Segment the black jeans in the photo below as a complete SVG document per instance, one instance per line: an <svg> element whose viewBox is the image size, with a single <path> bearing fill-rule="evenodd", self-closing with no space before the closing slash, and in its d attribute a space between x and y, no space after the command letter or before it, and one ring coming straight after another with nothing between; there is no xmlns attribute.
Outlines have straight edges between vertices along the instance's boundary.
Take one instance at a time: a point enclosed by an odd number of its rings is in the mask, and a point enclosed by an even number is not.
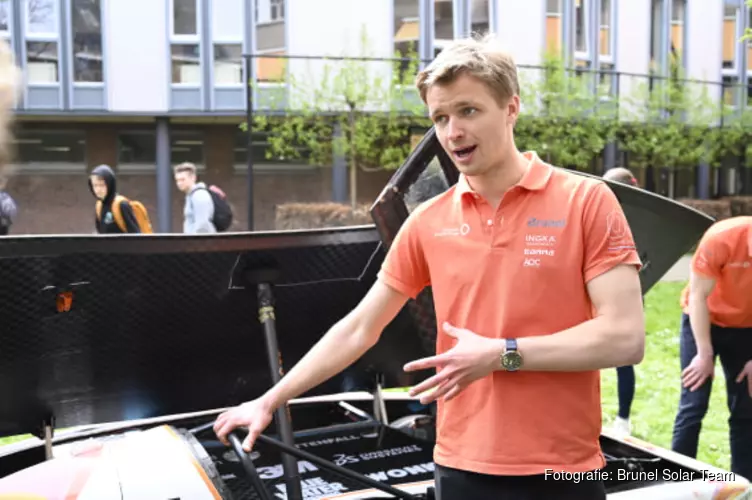
<svg viewBox="0 0 752 500"><path fill-rule="evenodd" d="M603 481L598 480L568 481L551 476L547 477L543 474L530 476L502 476L488 475L471 472L435 465L435 484L436 500L540 500L544 499L557 500L606 500L605 487Z"/></svg>
<svg viewBox="0 0 752 500"><path fill-rule="evenodd" d="M714 358L719 357L724 372L727 389L727 403L730 414L729 419L731 462L731 471L752 481L752 398L749 394L747 378L740 383L736 383L736 378L747 362L752 359L752 328L726 328L711 324L711 340L714 354ZM693 393L682 386L678 411L675 419L672 443L672 450L696 459L699 437L703 418L707 412L712 386L712 377ZM680 345L680 366L683 371L697 353L697 349L688 315L683 314L681 322Z"/></svg>

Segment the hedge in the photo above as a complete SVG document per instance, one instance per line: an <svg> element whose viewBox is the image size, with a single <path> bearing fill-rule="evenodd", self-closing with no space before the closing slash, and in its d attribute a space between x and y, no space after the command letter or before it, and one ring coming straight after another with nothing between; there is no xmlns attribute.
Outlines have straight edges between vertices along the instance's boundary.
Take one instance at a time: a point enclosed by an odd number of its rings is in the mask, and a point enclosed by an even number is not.
<svg viewBox="0 0 752 500"><path fill-rule="evenodd" d="M707 214L717 220L725 219L733 216L748 215L752 215L752 196L735 196L712 200L691 199L685 198L677 199L677 201Z"/></svg>
<svg viewBox="0 0 752 500"><path fill-rule="evenodd" d="M336 227L373 224L373 221L369 213L369 205L361 205L354 211L349 204L342 204L330 202L322 203L290 203L277 205L275 216L275 228L279 230L310 229L330 227Z"/></svg>

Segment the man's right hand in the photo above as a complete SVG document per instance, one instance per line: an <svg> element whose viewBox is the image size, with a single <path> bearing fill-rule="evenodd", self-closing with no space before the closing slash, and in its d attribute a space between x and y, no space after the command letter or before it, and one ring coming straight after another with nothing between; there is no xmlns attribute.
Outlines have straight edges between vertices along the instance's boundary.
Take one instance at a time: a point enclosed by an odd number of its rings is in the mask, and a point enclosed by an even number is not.
<svg viewBox="0 0 752 500"><path fill-rule="evenodd" d="M682 372L682 385L692 391L698 390L708 378L713 376L714 368L714 357L712 353L706 354L696 354L688 366Z"/></svg>
<svg viewBox="0 0 752 500"><path fill-rule="evenodd" d="M248 427L248 434L242 444L243 449L249 454L257 438L272 421L273 411L270 405L262 398L244 403L225 412L219 415L215 422L213 429L218 438L224 445L229 446L227 438L228 434L239 426Z"/></svg>

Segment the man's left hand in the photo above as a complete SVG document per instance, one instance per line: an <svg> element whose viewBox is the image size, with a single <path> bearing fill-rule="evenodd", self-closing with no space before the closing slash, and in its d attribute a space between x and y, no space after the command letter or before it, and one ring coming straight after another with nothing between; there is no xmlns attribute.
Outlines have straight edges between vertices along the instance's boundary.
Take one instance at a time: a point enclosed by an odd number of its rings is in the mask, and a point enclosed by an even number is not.
<svg viewBox="0 0 752 500"><path fill-rule="evenodd" d="M412 396L434 389L429 393L422 395L420 399L422 404L427 404L443 396L445 402L457 396L463 389L476 380L489 374L499 367L502 345L498 339L491 339L477 334L469 330L458 328L446 322L442 325L444 332L457 340L456 345L442 354L414 361L404 365L405 372L436 368L437 373L411 389L408 393Z"/></svg>
<svg viewBox="0 0 752 500"><path fill-rule="evenodd" d="M736 379L736 383L741 383L746 376L747 380L748 392L752 399L752 359L746 363Z"/></svg>

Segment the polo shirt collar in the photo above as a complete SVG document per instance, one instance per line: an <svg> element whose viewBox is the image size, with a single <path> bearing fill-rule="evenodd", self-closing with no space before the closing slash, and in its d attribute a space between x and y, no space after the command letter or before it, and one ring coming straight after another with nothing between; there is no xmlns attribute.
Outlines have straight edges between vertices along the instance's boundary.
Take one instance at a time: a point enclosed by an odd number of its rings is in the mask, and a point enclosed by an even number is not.
<svg viewBox="0 0 752 500"><path fill-rule="evenodd" d="M534 151L528 151L521 154L528 160L528 166L523 176L515 186L531 191L539 191L545 188L552 173L552 167L542 161ZM456 194L460 200L466 195L471 195L476 194L469 184L465 175L460 174L456 187Z"/></svg>

